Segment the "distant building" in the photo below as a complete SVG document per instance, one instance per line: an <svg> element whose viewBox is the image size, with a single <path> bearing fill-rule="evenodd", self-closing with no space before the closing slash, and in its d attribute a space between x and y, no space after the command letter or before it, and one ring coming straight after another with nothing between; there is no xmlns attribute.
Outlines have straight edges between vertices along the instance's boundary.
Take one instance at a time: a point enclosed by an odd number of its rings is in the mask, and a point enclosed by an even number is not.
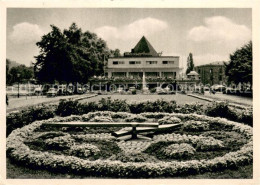
<svg viewBox="0 0 260 185"><path fill-rule="evenodd" d="M191 71L191 72L187 74L187 77L192 80L199 80L199 74L195 71Z"/></svg>
<svg viewBox="0 0 260 185"><path fill-rule="evenodd" d="M176 78L179 74L181 70L179 66L179 56L161 56L161 54L156 52L155 50L146 38L145 39L144 35L134 48L129 52L124 53L124 56L120 57L112 57L108 59L107 67L105 70L106 76L110 78L112 77L116 78L120 78L125 77L135 79L142 78L144 72L146 78L153 78L157 77L177 79Z"/></svg>
<svg viewBox="0 0 260 185"><path fill-rule="evenodd" d="M226 84L227 82L227 78L225 74L225 67L224 62L215 62L207 64L198 66L197 66L193 69L199 74L201 83L205 85L208 84L212 85L217 84Z"/></svg>

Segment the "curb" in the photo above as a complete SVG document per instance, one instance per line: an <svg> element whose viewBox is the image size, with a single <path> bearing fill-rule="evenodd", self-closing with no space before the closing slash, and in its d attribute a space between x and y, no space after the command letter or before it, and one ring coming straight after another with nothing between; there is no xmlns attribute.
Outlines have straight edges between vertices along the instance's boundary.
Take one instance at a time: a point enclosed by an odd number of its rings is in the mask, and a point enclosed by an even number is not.
<svg viewBox="0 0 260 185"><path fill-rule="evenodd" d="M209 102L213 102L213 101L217 102L221 102L221 100L215 100L210 98L202 97L197 95L191 94L187 94L187 96L189 96L199 99L204 100ZM243 109L252 108L252 106L248 105L243 105L245 106L233 103L229 103L229 106L236 108Z"/></svg>
<svg viewBox="0 0 260 185"><path fill-rule="evenodd" d="M61 99L58 100L50 101L39 103L37 104L24 106L11 109L7 110L6 108L6 114L10 114L10 113L22 110L22 109L31 107L36 106L42 104L49 104L49 105L53 104L53 105L58 103ZM73 100L78 100L87 99L97 96L98 96L98 94L94 94L92 95L81 97L69 98Z"/></svg>

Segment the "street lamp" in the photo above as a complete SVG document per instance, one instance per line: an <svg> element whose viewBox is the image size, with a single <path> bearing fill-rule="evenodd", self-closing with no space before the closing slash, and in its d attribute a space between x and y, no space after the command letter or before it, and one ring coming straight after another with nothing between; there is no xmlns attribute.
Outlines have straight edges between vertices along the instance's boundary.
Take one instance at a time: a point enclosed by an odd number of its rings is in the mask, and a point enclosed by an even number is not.
<svg viewBox="0 0 260 185"><path fill-rule="evenodd" d="M18 72L17 76L18 80L18 99L20 95L19 94L19 84L20 78L19 80L20 74Z"/></svg>

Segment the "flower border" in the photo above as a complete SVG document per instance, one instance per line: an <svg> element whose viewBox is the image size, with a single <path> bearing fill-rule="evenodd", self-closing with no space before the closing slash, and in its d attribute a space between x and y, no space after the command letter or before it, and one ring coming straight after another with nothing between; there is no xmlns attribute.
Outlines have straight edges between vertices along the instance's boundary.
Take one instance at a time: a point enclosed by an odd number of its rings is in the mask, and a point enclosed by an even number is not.
<svg viewBox="0 0 260 185"><path fill-rule="evenodd" d="M222 126L227 126L232 128L232 130L243 134L248 139L248 143L243 146L240 150L227 153L223 156L208 160L202 159L204 160L177 161L152 163L146 162L130 162L124 163L120 161L100 160L93 161L80 159L80 158L72 156L57 155L49 152L42 152L29 149L24 143L27 137L31 136L34 130L40 127L43 123L56 121L60 120L56 118L47 119L49 120L38 121L13 131L7 139L7 155L13 160L24 164L31 167L53 170L57 172L73 172L83 174L86 176L111 177L134 178L142 178L169 177L188 174L194 174L208 172L216 172L214 171L247 164L251 164L253 160L253 131L252 127L239 123L227 120L228 119L210 117L203 115L191 114L173 113L169 115L177 116L182 119L186 118L204 121L209 121L210 124L219 124Z"/></svg>

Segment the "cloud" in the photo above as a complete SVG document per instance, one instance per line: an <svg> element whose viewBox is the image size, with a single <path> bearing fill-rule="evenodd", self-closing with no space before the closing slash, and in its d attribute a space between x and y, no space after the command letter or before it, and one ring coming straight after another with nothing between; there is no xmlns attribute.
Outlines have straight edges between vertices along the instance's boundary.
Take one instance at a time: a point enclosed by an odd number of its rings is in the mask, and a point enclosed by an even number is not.
<svg viewBox="0 0 260 185"><path fill-rule="evenodd" d="M209 53L201 55L194 55L193 58L195 66L202 65L218 61L228 61L229 59L229 55L221 55Z"/></svg>
<svg viewBox="0 0 260 185"><path fill-rule="evenodd" d="M204 23L205 21L205 25L201 25L196 27L193 27L188 33L188 39L193 41L196 42L205 42L210 41L210 42L214 41L221 44L225 43L229 43L233 45L234 42L235 44L236 45L240 45L251 40L251 30L244 25L240 25L235 23L231 20L225 17L221 16L215 16L213 17L205 18Z"/></svg>
<svg viewBox="0 0 260 185"><path fill-rule="evenodd" d="M26 44L38 41L40 40L42 35L44 34L43 32L37 24L32 24L27 22L23 22L18 24L17 24L13 26L13 31L11 32L9 37L11 41L17 44Z"/></svg>
<svg viewBox="0 0 260 185"><path fill-rule="evenodd" d="M127 25L122 26L117 28L118 27L106 26L100 27L96 29L95 30L98 36L99 36L106 40L119 39L125 41L135 39L137 39L144 35L146 36L149 35L159 32L166 29L169 25L167 23L158 19L148 17L146 18L137 20Z"/></svg>

